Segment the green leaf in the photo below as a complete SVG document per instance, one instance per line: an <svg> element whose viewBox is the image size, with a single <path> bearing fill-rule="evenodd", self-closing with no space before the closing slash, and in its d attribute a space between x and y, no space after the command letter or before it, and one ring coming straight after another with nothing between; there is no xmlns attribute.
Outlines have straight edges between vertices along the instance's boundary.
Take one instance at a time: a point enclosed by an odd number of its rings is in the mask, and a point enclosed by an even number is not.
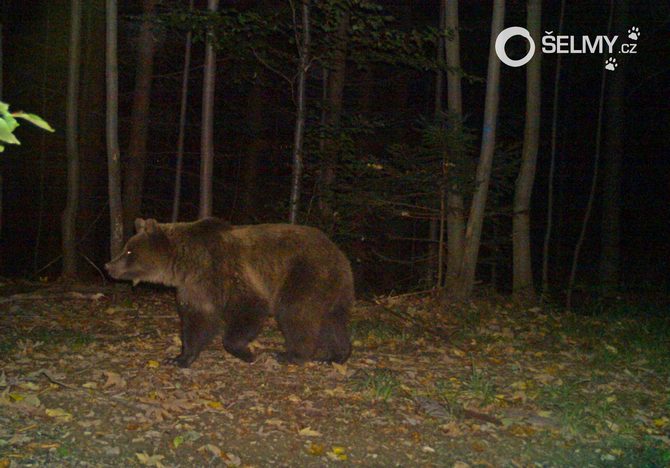
<svg viewBox="0 0 670 468"><path fill-rule="evenodd" d="M4 115L0 116L0 120L3 120L6 124L7 129L11 132L13 132L19 125L19 124L16 120L11 113L4 113L2 114Z"/></svg>
<svg viewBox="0 0 670 468"><path fill-rule="evenodd" d="M24 119L40 128L41 128L50 132L56 131L43 119L37 115L29 113L18 112L13 114L14 117Z"/></svg>
<svg viewBox="0 0 670 468"><path fill-rule="evenodd" d="M20 141L16 138L12 132L15 127L9 122L4 118L0 118L0 141L5 143L14 144L20 145Z"/></svg>

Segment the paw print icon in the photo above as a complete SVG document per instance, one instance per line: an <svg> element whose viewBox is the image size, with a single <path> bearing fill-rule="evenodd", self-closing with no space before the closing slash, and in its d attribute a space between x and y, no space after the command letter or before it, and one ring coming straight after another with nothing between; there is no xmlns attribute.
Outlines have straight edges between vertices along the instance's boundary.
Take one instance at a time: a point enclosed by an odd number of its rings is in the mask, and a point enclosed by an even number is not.
<svg viewBox="0 0 670 468"><path fill-rule="evenodd" d="M640 30L638 27L634 26L627 30L628 34L628 38L632 40L638 40L640 36Z"/></svg>
<svg viewBox="0 0 670 468"><path fill-rule="evenodd" d="M605 68L610 71L614 71L618 66L618 64L615 58L611 57L605 61Z"/></svg>

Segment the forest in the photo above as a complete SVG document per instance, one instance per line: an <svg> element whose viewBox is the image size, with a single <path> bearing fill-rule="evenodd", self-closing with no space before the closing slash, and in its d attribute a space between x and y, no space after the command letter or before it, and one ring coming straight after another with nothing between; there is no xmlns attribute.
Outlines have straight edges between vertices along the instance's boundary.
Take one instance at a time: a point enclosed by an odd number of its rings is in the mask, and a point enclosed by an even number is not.
<svg viewBox="0 0 670 468"><path fill-rule="evenodd" d="M670 4L645 0L574 1L215 0L1 0L0 5L0 467L64 465L139 466L331 466L667 466L670 462L670 250L668 132ZM151 248L151 269L165 260L161 242L185 242L185 260L170 250L170 273L122 272ZM310 341L334 352L319 362L297 358ZM285 307L300 320L286 322ZM210 307L222 316L209 320Z"/></svg>

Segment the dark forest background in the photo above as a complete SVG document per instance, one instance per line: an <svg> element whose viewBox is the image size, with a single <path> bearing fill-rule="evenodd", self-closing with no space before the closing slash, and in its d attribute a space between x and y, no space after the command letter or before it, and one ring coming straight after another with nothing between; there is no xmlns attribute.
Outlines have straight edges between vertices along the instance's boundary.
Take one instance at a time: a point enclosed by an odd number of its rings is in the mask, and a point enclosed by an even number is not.
<svg viewBox="0 0 670 468"><path fill-rule="evenodd" d="M435 81L440 64L430 65L438 53L431 31L439 30L440 1L382 1L355 3L355 14L384 18L368 31L416 33L415 49L383 53L354 42L352 31L347 57L341 120L337 135L337 175L330 198L334 214L328 221L316 215L316 190L324 153L319 151L323 61L316 61L308 72L305 165L299 222L321 226L346 250L355 268L358 292L408 291L433 287L435 275L429 232L430 219L436 220L440 165L425 154L435 125ZM3 180L2 230L0 234L0 275L57 278L61 270L61 217L66 197L65 107L71 2L63 0L6 1L2 2L3 70L3 100L14 108L38 113L57 129L51 135L25 125L19 130L22 146L8 148L0 157ZM217 65L214 136L213 213L234 223L287 222L295 109L292 89L279 72L292 76L298 62L288 1L222 1L219 9L236 25L239 18L255 18L275 29L260 35L250 34L257 23L220 32ZM620 287L625 289L668 288L670 248L670 165L668 158L670 75L669 6L662 2L630 0L626 27L639 26L638 53L622 61L615 73L625 73L621 195ZM549 255L550 290L558 292L565 288L593 174L603 56L597 54L563 55L558 113L554 221ZM109 226L105 132L105 1L83 1L80 97L79 102L81 176L77 233L80 278L98 277L90 262L100 266L109 258ZM172 212L184 43L189 21L176 13L185 11L184 3L163 1L157 5L151 34L156 46L150 104L146 170L140 215L168 222ZM477 272L479 279L503 292L512 287L511 206L524 132L526 69L502 66L496 153ZM491 2L463 1L459 11L465 146L474 148L474 165L480 144L491 24ZM201 110L204 49L202 22L192 24L196 31L190 73L180 220L195 220L198 215ZM542 107L538 161L531 210L532 258L536 279L539 273L546 217L554 77L557 55L542 55ZM141 1L119 2L119 134L122 159L126 164L142 19ZM563 33L577 36L606 34L611 2L566 1ZM598 190L576 278L587 290L598 285L602 225L600 189ZM526 1L507 1L505 26L526 25ZM541 31L557 31L560 1L544 1ZM609 100L605 99L601 158L607 164ZM510 55L524 56L524 42L510 42ZM324 9L313 8L313 21L327 22ZM204 12L206 3L197 1L194 9ZM611 35L625 36L625 30L612 30ZM311 32L318 43L320 29Z"/></svg>

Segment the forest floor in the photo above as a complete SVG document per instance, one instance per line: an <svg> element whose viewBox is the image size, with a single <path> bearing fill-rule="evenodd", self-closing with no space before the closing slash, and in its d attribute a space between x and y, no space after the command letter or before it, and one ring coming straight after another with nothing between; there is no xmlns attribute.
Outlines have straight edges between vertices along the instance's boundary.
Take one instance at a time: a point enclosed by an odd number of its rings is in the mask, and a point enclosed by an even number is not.
<svg viewBox="0 0 670 468"><path fill-rule="evenodd" d="M278 364L273 355L282 348L282 337L271 323L254 345L258 358L250 365L227 355L217 339L188 370L164 364L164 358L179 354L178 321L170 291L103 288L79 294L37 291L25 296L9 296L16 289L5 283L0 291L0 358L0 468L18 466L393 466L635 466L670 466L670 314L665 310L620 304L598 315L584 316L489 299L442 311L430 298L415 296L383 298L376 302L358 302L351 324L354 352L346 365L309 364L301 366ZM426 332L426 328L444 335L447 340Z"/></svg>

